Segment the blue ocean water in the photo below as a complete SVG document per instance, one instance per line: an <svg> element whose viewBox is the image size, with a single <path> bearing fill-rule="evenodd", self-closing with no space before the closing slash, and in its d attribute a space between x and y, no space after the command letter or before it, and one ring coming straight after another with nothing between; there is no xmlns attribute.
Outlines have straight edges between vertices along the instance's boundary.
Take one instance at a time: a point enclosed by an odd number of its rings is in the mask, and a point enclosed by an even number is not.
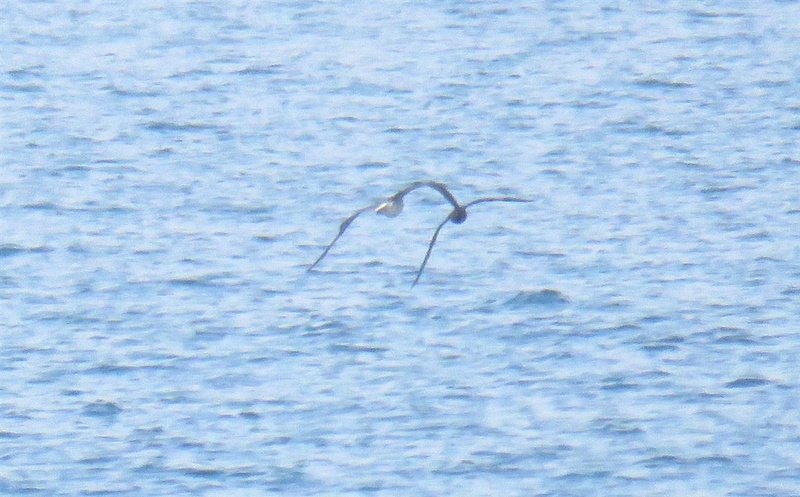
<svg viewBox="0 0 800 497"><path fill-rule="evenodd" d="M700 2L339 2L8 2L0 15L0 489L3 495L224 495L795 496L800 494L800 55L800 3L742 1ZM402 216L389 220L366 214L355 221L315 272L305 272L350 213L420 178L444 181L462 202L489 194L535 198L534 204L476 204L466 224L445 226L419 285L410 287L433 230L449 211L433 191L412 192Z"/></svg>

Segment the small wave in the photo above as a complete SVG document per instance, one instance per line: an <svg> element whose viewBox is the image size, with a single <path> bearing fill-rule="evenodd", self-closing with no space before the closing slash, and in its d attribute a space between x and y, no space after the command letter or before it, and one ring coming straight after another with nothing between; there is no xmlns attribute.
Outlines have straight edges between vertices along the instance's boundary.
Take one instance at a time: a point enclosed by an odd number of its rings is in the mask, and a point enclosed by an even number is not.
<svg viewBox="0 0 800 497"><path fill-rule="evenodd" d="M280 64L271 64L264 66L262 65L250 66L234 71L234 74L242 75L259 76L269 76L274 75L279 73L283 70L283 66Z"/></svg>
<svg viewBox="0 0 800 497"><path fill-rule="evenodd" d="M374 161L372 162L365 162L357 165L356 168L360 170L381 169L385 169L389 167L389 164L385 162L378 162Z"/></svg>
<svg viewBox="0 0 800 497"><path fill-rule="evenodd" d="M744 377L726 383L725 386L727 388L748 388L762 386L767 385L772 383L770 380L762 378L754 377Z"/></svg>
<svg viewBox="0 0 800 497"><path fill-rule="evenodd" d="M182 123L162 121L153 121L144 125L145 129L161 132L175 132L198 131L215 130L219 128L211 124L200 122L186 122Z"/></svg>
<svg viewBox="0 0 800 497"><path fill-rule="evenodd" d="M520 291L515 296L508 300L506 304L515 308L523 308L533 306L547 306L547 307L564 305L569 303L569 299L559 291L550 289L543 289L534 291Z"/></svg>
<svg viewBox="0 0 800 497"><path fill-rule="evenodd" d="M688 82L655 78L647 78L636 81L636 84L641 87L647 88L664 89L677 89L692 88L694 85Z"/></svg>
<svg viewBox="0 0 800 497"><path fill-rule="evenodd" d="M54 203L46 201L42 201L40 202L36 202L24 204L22 207L26 209L37 210L58 210L59 206Z"/></svg>
<svg viewBox="0 0 800 497"><path fill-rule="evenodd" d="M181 287L216 287L225 286L235 281L234 277L231 273L225 272L220 273L213 273L190 276L178 276L168 279L167 282L171 285Z"/></svg>
<svg viewBox="0 0 800 497"><path fill-rule="evenodd" d="M46 90L42 85L33 83L31 84L7 84L0 86L3 89L11 93L17 92L18 93L40 93Z"/></svg>
<svg viewBox="0 0 800 497"><path fill-rule="evenodd" d="M84 406L83 413L88 416L97 417L110 417L115 416L123 410L113 402L101 401L95 401Z"/></svg>
<svg viewBox="0 0 800 497"><path fill-rule="evenodd" d="M375 353L377 354L389 351L386 347L366 345L367 344L352 344L340 343L331 345L327 348L332 352L357 353Z"/></svg>
<svg viewBox="0 0 800 497"><path fill-rule="evenodd" d="M44 246L32 247L26 247L14 244L4 244L0 246L0 258L5 257L10 257L23 254L44 253L52 251L52 249Z"/></svg>

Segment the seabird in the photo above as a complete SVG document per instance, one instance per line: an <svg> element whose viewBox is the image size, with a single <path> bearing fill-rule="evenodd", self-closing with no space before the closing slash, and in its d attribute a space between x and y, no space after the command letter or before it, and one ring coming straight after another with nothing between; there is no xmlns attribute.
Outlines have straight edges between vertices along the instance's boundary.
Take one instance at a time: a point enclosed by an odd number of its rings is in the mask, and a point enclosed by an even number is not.
<svg viewBox="0 0 800 497"><path fill-rule="evenodd" d="M437 191L456 209L460 206L444 184L432 181L416 181L389 197L384 201L367 206L356 211L343 221L340 225L338 234L333 239L314 263L306 271L311 271L327 254L332 247L350 225L358 216L364 212L374 209L376 213L392 218L397 216L402 212L404 205L403 200L406 194L414 190L427 186Z"/></svg>
<svg viewBox="0 0 800 497"><path fill-rule="evenodd" d="M426 254L413 282L412 287L416 285L426 265L441 229L449 221L455 224L462 224L467 218L467 209L476 204L488 202L530 202L534 200L511 197L487 197L476 199L464 205L459 204L453 195L444 184L432 181L417 181L404 188L381 202L357 210L341 223L337 234L314 263L306 271L311 271L327 254L332 247L354 220L362 213L372 209L377 213L389 217L397 217L402 211L404 206L403 199L409 192L426 186L438 191L454 208L437 227L430 241Z"/></svg>

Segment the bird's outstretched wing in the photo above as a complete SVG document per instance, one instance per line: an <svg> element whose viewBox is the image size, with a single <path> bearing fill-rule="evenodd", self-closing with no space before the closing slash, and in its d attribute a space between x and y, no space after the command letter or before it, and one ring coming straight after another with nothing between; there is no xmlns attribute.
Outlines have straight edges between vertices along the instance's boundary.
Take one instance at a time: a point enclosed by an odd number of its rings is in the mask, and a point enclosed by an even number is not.
<svg viewBox="0 0 800 497"><path fill-rule="evenodd" d="M473 205L486 202L524 202L526 203L535 201L532 199L525 199L513 197L484 197L472 201L464 205L465 209Z"/></svg>
<svg viewBox="0 0 800 497"><path fill-rule="evenodd" d="M440 231L445 224L451 219L451 215L448 215L438 226L435 231L429 243L428 249L415 277L412 287L416 285L426 265L438 236Z"/></svg>
<svg viewBox="0 0 800 497"><path fill-rule="evenodd" d="M404 205L403 198L410 192L423 187L428 187L437 191L452 205L454 209L459 208L458 203L453 195L452 195L444 184L432 181L417 181L410 184L394 194L376 208L376 213L389 217L396 217L402 212Z"/></svg>
<svg viewBox="0 0 800 497"><path fill-rule="evenodd" d="M379 204L372 204L372 205L362 208L356 211L347 218L340 224L339 231L333 239L327 246L322 253L314 263L310 265L307 271L311 271L327 254L332 247L354 220L362 213L375 208Z"/></svg>
<svg viewBox="0 0 800 497"><path fill-rule="evenodd" d="M459 207L457 200L443 183L432 181L416 181L407 186L391 197L392 198L402 198L408 193L412 191L426 186L435 190L438 192L455 208Z"/></svg>

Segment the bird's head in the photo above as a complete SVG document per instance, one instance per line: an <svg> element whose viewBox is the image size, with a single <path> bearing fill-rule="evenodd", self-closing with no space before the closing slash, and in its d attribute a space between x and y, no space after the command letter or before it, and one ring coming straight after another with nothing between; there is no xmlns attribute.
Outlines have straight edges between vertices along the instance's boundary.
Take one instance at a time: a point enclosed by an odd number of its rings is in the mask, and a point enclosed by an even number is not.
<svg viewBox="0 0 800 497"><path fill-rule="evenodd" d="M404 206L402 198L396 198L392 197L385 202L381 204L376 208L375 212L390 218L397 217L402 211Z"/></svg>

